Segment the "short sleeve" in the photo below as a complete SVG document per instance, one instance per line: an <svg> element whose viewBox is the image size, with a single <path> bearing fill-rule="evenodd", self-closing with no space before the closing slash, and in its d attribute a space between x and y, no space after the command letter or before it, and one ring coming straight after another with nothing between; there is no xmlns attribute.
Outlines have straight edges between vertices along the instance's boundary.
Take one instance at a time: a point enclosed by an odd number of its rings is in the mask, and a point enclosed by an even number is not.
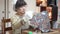
<svg viewBox="0 0 60 34"><path fill-rule="evenodd" d="M14 16L12 18L11 16L12 28L15 29L22 27L21 26L20 20L22 19L17 18L19 17Z"/></svg>

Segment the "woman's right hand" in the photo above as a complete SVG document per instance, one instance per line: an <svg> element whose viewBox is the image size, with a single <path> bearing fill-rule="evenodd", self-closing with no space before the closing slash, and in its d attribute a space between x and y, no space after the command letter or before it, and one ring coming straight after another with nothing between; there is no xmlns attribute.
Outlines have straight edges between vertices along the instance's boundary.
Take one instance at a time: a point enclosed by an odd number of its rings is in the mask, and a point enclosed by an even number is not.
<svg viewBox="0 0 60 34"><path fill-rule="evenodd" d="M24 20L21 20L20 22L23 26L26 22Z"/></svg>

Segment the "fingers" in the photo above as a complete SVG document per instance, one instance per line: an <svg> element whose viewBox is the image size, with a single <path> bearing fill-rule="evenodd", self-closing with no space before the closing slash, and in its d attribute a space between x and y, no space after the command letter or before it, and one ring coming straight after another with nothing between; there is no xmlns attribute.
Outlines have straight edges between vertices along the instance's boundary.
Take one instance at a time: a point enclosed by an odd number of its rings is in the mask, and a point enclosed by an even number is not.
<svg viewBox="0 0 60 34"><path fill-rule="evenodd" d="M26 22L24 20L21 20L20 22L23 26Z"/></svg>

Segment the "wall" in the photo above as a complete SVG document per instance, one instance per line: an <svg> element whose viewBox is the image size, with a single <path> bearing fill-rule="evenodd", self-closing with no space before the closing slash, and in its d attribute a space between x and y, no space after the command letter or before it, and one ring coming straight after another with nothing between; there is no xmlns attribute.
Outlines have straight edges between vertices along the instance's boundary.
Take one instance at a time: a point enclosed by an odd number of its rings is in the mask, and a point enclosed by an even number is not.
<svg viewBox="0 0 60 34"><path fill-rule="evenodd" d="M1 21L4 16L4 13L2 13L4 10L4 0L0 0L0 31L2 29L1 26Z"/></svg>
<svg viewBox="0 0 60 34"><path fill-rule="evenodd" d="M15 11L13 9L14 4L14 0L9 0L9 18L15 14Z"/></svg>

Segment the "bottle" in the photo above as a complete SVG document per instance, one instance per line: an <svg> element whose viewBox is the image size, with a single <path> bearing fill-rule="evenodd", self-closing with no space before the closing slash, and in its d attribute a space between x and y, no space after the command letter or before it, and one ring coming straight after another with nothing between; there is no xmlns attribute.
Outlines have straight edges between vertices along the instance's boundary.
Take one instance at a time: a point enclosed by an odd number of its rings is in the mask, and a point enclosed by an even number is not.
<svg viewBox="0 0 60 34"><path fill-rule="evenodd" d="M28 34L33 34L32 31L29 31Z"/></svg>

